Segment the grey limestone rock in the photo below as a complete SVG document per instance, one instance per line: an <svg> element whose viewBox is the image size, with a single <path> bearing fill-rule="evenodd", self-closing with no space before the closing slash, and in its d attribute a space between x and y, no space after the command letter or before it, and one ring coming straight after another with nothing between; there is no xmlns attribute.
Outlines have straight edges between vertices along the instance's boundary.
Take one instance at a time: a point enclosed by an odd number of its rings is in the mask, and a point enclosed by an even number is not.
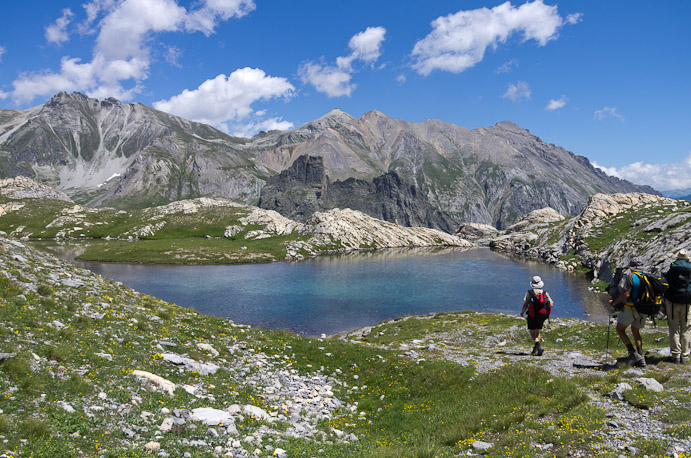
<svg viewBox="0 0 691 458"><path fill-rule="evenodd" d="M287 217L304 221L316 212L339 208L348 208L360 211L373 217L405 226L421 226L434 228L449 232L457 225L451 216L432 206L418 190L416 186L408 183L394 170L374 178L372 181L353 178L331 182L325 171L322 157L304 155L296 159L291 167L268 179L266 185L261 192L259 207L277 211Z"/></svg>
<svg viewBox="0 0 691 458"><path fill-rule="evenodd" d="M622 401L624 400L624 392L632 389L632 386L629 384L624 382L619 384L609 393L609 396L615 399Z"/></svg>

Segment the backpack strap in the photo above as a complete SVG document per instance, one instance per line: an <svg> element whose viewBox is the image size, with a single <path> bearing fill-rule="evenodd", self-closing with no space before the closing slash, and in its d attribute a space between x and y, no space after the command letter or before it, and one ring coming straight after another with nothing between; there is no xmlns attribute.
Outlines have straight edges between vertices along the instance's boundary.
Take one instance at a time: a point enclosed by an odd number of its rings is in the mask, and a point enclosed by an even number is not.
<svg viewBox="0 0 691 458"><path fill-rule="evenodd" d="M630 299L631 305L633 305L637 298L638 298L640 289L640 277L638 272L634 272L633 274L632 272L632 278L633 286L632 293Z"/></svg>

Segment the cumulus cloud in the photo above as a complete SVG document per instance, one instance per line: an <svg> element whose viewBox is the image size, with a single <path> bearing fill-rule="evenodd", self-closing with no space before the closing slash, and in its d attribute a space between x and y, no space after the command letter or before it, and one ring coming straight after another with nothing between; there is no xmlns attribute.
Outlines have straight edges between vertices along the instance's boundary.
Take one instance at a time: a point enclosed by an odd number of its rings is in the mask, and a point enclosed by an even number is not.
<svg viewBox="0 0 691 458"><path fill-rule="evenodd" d="M642 161L636 162L619 168L613 167L606 167L593 162L593 166L597 167L609 175L630 181L634 183L651 186L658 190L665 191L679 189L691 188L691 152L685 160L677 163L659 164L649 164Z"/></svg>
<svg viewBox="0 0 691 458"><path fill-rule="evenodd" d="M625 117L617 112L617 108L606 106L600 110L596 110L594 113L594 119L600 121L598 120L603 120L609 118L613 118L618 119L623 122Z"/></svg>
<svg viewBox="0 0 691 458"><path fill-rule="evenodd" d="M6 52L6 48L2 46L0 46L0 62L2 62L2 58L3 56Z"/></svg>
<svg viewBox="0 0 691 458"><path fill-rule="evenodd" d="M502 97L510 100L514 102L519 102L522 100L530 100L531 92L528 83L519 80L516 84L510 83L507 90Z"/></svg>
<svg viewBox="0 0 691 458"><path fill-rule="evenodd" d="M322 62L305 62L300 65L298 72L303 83L313 85L317 91L324 93L329 97L350 96L357 86L350 82L355 71L353 67L353 61L360 61L368 64L372 64L377 61L381 54L381 46L385 38L386 31L385 27L369 27L364 31L358 33L351 38L348 46L351 51L350 55L338 57L335 64L330 64Z"/></svg>
<svg viewBox="0 0 691 458"><path fill-rule="evenodd" d="M576 18L564 19L558 14L557 7L545 5L541 0L536 0L516 7L506 2L491 9L483 8L472 10L462 10L454 14L437 18L432 23L432 32L422 39L416 42L412 52L414 62L413 66L418 73L425 76L436 70L442 70L456 73L460 73L482 61L485 52L488 47L496 48L507 41L510 36L521 32L524 41L535 40L541 47L557 38L560 28Z"/></svg>
<svg viewBox="0 0 691 458"><path fill-rule="evenodd" d="M243 17L255 8L253 0L205 0L194 3L194 9L188 10L178 4L176 0L93 0L84 5L86 17L79 28L82 33L97 33L90 62L77 57L67 56L62 57L59 71L48 70L22 74L13 84L12 97L16 104L28 103L37 97L51 95L59 91L82 91L94 97L112 96L126 101L142 90L144 81L148 78L149 72L152 38L157 34L168 33L201 32L209 36L219 23L233 17ZM65 38L66 19L72 20L72 14L63 13L63 17L56 22L55 27L46 30L46 37L56 43Z"/></svg>
<svg viewBox="0 0 691 458"><path fill-rule="evenodd" d="M499 74L503 73L507 73L512 71L519 66L519 59L515 58L508 61L506 62L499 67L497 68L495 72Z"/></svg>
<svg viewBox="0 0 691 458"><path fill-rule="evenodd" d="M187 90L167 100L157 101L153 105L156 109L192 120L212 125L227 132L236 128L231 123L244 120L253 115L265 115L264 111L254 112L252 106L255 102L277 98L289 98L293 95L295 88L285 78L268 76L260 69L246 67L235 71L228 76L221 74L202 83L197 89ZM287 128L290 123L274 118L273 120L253 121L256 130L265 130L270 126ZM243 130L247 131L252 130L252 124L248 124Z"/></svg>
<svg viewBox="0 0 691 458"><path fill-rule="evenodd" d="M74 16L73 12L68 8L62 10L62 16L56 20L54 24L46 27L45 32L45 36L48 42L59 45L68 40L69 36L66 29L71 22Z"/></svg>
<svg viewBox="0 0 691 458"><path fill-rule="evenodd" d="M565 106L568 100L566 96L562 94L562 96L559 100L550 99L546 107L544 108L548 111L554 111L559 109Z"/></svg>
<svg viewBox="0 0 691 458"><path fill-rule="evenodd" d="M321 63L308 62L301 64L298 71L303 83L308 83L315 87L317 91L327 94L328 97L350 96L356 85L351 82L352 72L348 70L343 70L336 66Z"/></svg>

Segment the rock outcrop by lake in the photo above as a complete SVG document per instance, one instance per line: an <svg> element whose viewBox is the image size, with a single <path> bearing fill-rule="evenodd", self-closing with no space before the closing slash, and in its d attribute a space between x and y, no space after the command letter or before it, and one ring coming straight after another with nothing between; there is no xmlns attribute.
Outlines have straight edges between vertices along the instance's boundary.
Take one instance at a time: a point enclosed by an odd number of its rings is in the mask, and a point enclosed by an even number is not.
<svg viewBox="0 0 691 458"><path fill-rule="evenodd" d="M44 199L59 200L67 202L73 201L64 193L25 177L20 176L15 178L0 179L0 194L10 199Z"/></svg>
<svg viewBox="0 0 691 458"><path fill-rule="evenodd" d="M529 215L514 226L498 236L485 238L482 242L487 243L495 250L541 259L562 268L572 269L579 266L592 271L594 278L609 282L616 268L620 267L625 269L631 266L656 273L664 273L680 249L691 250L691 203L643 193L622 194L594 194L578 217L564 219L550 209Z"/></svg>

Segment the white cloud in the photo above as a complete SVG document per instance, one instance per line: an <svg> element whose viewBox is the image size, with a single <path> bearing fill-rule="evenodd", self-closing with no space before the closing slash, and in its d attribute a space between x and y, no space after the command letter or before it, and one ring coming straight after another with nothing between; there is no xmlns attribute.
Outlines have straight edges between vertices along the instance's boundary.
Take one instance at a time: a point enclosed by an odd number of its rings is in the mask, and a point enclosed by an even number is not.
<svg viewBox="0 0 691 458"><path fill-rule="evenodd" d="M342 70L338 67L319 63L306 62L299 67L298 72L303 82L311 84L318 91L327 94L328 97L350 96L356 86L350 82L352 75L351 71Z"/></svg>
<svg viewBox="0 0 691 458"><path fill-rule="evenodd" d="M534 40L541 46L557 38L560 28L566 23L571 23L567 18L566 22L558 13L557 7L543 4L542 0L537 0L515 7L508 1L491 9L483 8L472 10L465 10L435 19L432 23L432 32L422 39L416 42L411 55L415 61L413 66L420 74L426 76L436 69L459 73L475 65L482 60L487 47L495 49L515 33L523 33L523 41Z"/></svg>
<svg viewBox="0 0 691 458"><path fill-rule="evenodd" d="M185 26L188 31L199 31L208 36L212 34L219 21L225 21L233 17L242 17L248 14L256 8L253 0L205 0L201 8L188 14L185 20Z"/></svg>
<svg viewBox="0 0 691 458"><path fill-rule="evenodd" d="M169 46L166 51L165 55L165 59L169 64L182 69L182 65L179 61L183 53L181 49L177 47L173 46Z"/></svg>
<svg viewBox="0 0 691 458"><path fill-rule="evenodd" d="M2 46L0 46L0 62L2 62L2 57L6 52L6 48Z"/></svg>
<svg viewBox="0 0 691 458"><path fill-rule="evenodd" d="M407 78L405 74L400 74L396 77L396 81L401 85L405 84L407 80Z"/></svg>
<svg viewBox="0 0 691 458"><path fill-rule="evenodd" d="M658 190L665 191L669 190L691 188L691 152L684 161L678 163L658 164L648 164L641 161L630 164L620 168L612 167L605 167L593 162L593 166L597 167L609 175L628 180L634 183L651 186Z"/></svg>
<svg viewBox="0 0 691 458"><path fill-rule="evenodd" d="M277 98L289 98L293 95L295 88L285 78L268 76L261 69L243 68L235 71L227 76L222 74L201 84L197 89L187 90L167 100L157 101L153 105L156 109L192 120L216 126L222 130L229 131L231 122L241 121L254 114L252 106L255 102ZM257 126L266 128L267 121L255 121ZM275 121L275 125L279 125L279 121Z"/></svg>
<svg viewBox="0 0 691 458"><path fill-rule="evenodd" d="M513 69L518 68L519 64L519 59L515 58L508 61L506 62L499 67L497 68L495 72L499 74L502 73L507 73L512 71Z"/></svg>
<svg viewBox="0 0 691 458"><path fill-rule="evenodd" d="M352 51L352 56L355 58L369 63L377 60L381 54L381 45L385 38L386 30L384 27L368 27L365 31L358 33L352 37L349 43L349 47Z"/></svg>
<svg viewBox="0 0 691 458"><path fill-rule="evenodd" d="M623 122L624 118L622 114L617 113L617 108L605 106L602 110L596 110L594 113L594 120L602 120L608 118L614 118L618 119Z"/></svg>
<svg viewBox="0 0 691 458"><path fill-rule="evenodd" d="M531 93L530 89L527 83L523 81L518 81L516 84L510 83L507 90L502 97L510 100L514 102L518 102L522 100L526 100L530 99Z"/></svg>
<svg viewBox="0 0 691 458"><path fill-rule="evenodd" d="M572 24L576 24L582 21L583 14L581 13L575 13L573 14L567 15L566 20L567 23Z"/></svg>
<svg viewBox="0 0 691 458"><path fill-rule="evenodd" d="M243 125L235 125L231 131L227 126L225 131L236 137L252 137L261 131L280 130L288 130L293 128L294 124L291 122L285 121L280 118L272 118L262 121L254 123L250 123Z"/></svg>
<svg viewBox="0 0 691 458"><path fill-rule="evenodd" d="M550 99L546 107L544 108L548 111L554 111L559 109L565 106L568 100L566 96L562 94L562 96L559 100Z"/></svg>
<svg viewBox="0 0 691 458"><path fill-rule="evenodd" d="M329 97L350 96L356 85L350 82L354 71L352 63L357 60L366 63L372 64L381 56L381 46L385 38L386 31L385 27L368 27L365 31L357 33L349 40L350 55L337 57L335 65L323 63L305 62L300 65L298 72L303 82L311 84L318 91L324 93Z"/></svg>
<svg viewBox="0 0 691 458"><path fill-rule="evenodd" d="M194 4L195 9L188 11L174 0L93 0L83 6L87 17L78 29L84 33L98 32L90 62L83 62L81 58L65 56L61 59L61 68L56 72L46 70L23 74L13 82L14 89L10 95L17 104L27 103L40 96L48 96L60 91L82 91L93 97L106 97L111 96L127 100L143 89L143 84L149 75L149 70L152 38L159 33L184 32L192 33L199 31L207 35L211 34L219 22L234 17L244 16L255 8L253 0L205 0ZM56 27L50 36L56 41L67 37L58 33L65 28ZM71 21L71 16L63 14L63 18L68 17Z"/></svg>
<svg viewBox="0 0 691 458"><path fill-rule="evenodd" d="M56 20L55 24L45 27L45 36L48 42L59 45L68 40L69 38L66 28L71 22L74 15L72 11L68 8L62 10L62 16Z"/></svg>

